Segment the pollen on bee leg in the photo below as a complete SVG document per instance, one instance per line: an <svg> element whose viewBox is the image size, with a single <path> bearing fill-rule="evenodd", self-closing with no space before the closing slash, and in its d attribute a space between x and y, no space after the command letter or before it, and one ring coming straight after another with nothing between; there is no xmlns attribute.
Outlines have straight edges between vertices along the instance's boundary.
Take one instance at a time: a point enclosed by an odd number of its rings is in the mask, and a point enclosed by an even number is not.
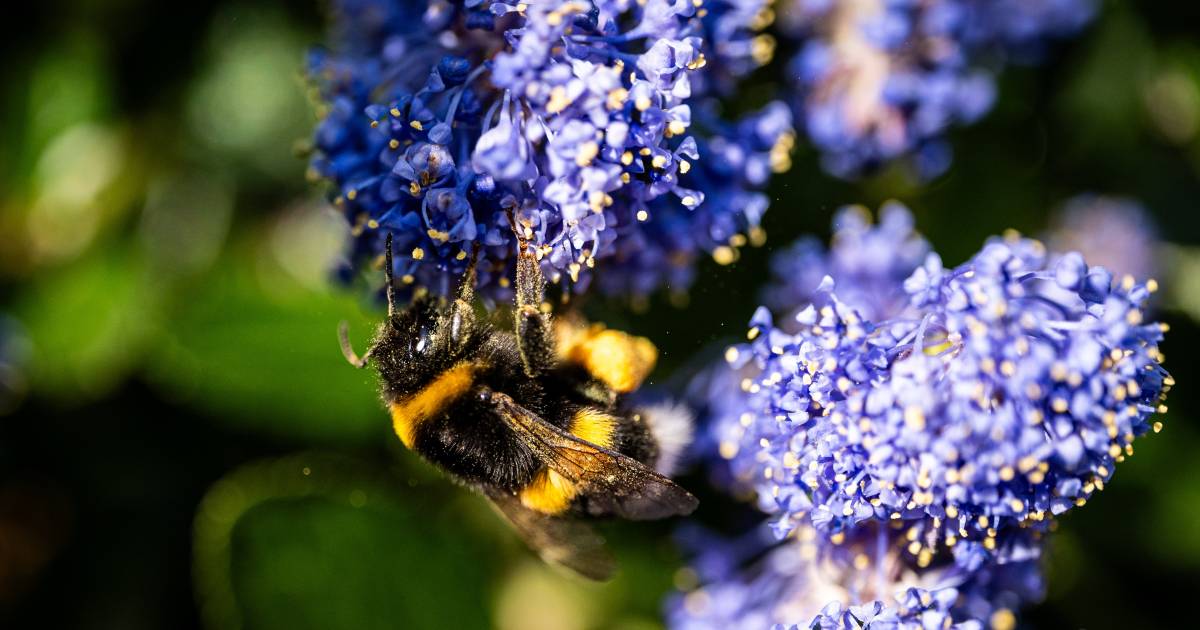
<svg viewBox="0 0 1200 630"><path fill-rule="evenodd" d="M519 494L520 502L527 508L548 515L557 515L566 511L569 507L576 494L576 487L572 482L552 470L544 469L535 476L534 480L522 489Z"/></svg>

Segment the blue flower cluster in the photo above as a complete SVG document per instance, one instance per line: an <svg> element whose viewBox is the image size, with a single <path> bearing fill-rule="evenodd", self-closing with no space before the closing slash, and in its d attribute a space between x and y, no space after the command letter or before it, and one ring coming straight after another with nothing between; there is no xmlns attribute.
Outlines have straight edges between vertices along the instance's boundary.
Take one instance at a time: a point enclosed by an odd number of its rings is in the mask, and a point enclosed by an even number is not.
<svg viewBox="0 0 1200 630"><path fill-rule="evenodd" d="M942 137L950 127L972 122L991 109L995 90L992 62L1006 58L1027 59L1037 56L1048 38L1073 34L1089 21L1095 9L1093 0L938 0L918 2L911 0L791 0L781 30L800 48L788 70L797 92L797 106L811 140L821 152L826 170L839 177L851 177L901 157L911 157L919 175L928 178L943 172L950 162L950 151Z"/></svg>
<svg viewBox="0 0 1200 630"><path fill-rule="evenodd" d="M902 309L906 301L902 285L904 280L923 263L930 250L929 243L915 230L912 214L899 202L888 202L880 208L878 224L873 224L870 212L860 205L843 208L834 216L831 246L828 251L816 237L804 237L771 259L772 282L762 293L763 302L776 313L794 314L801 305L808 305L826 275L839 281L839 298L868 317L875 319L886 318Z"/></svg>
<svg viewBox="0 0 1200 630"><path fill-rule="evenodd" d="M762 293L762 300L792 333L795 329L795 315L812 301L823 279L828 276L839 280L839 298L870 319L886 319L901 312L908 300L902 284L924 261L930 250L929 243L915 230L912 214L898 202L889 202L880 209L878 224L873 224L868 210L860 206L848 206L835 214L831 246L827 249L816 237L804 237L771 258L772 280ZM756 448L742 448L743 444L756 445L761 438L741 396L729 396L730 392L738 390L742 381L757 374L758 370L752 361L734 361L740 364L736 368L726 363L715 365L693 380L687 397L707 420L694 448L719 456L710 467L715 484L741 494L761 476ZM729 350L728 357L740 356L740 350Z"/></svg>
<svg viewBox="0 0 1200 630"><path fill-rule="evenodd" d="M334 5L333 52L317 51L310 56L309 71L324 107L324 118L315 131L312 176L332 183L335 202L352 225L353 243L342 273L349 279L363 263L378 262L386 233L394 236L396 276L413 289L448 293L476 250L480 259L478 283L487 298L507 299L515 249L514 226L531 242L550 280L585 288L598 261L610 259L602 286L641 295L664 284L687 285L695 256L749 240L767 203L759 190L770 172L787 167L792 135L790 112L775 104L732 125L707 115L711 107L693 108L693 78L706 64L706 26L728 24L730 18L705 22L697 3L662 0L555 0L539 4L485 0L414 2L403 0L340 0ZM694 118L702 129L706 135L692 135Z"/></svg>
<svg viewBox="0 0 1200 630"><path fill-rule="evenodd" d="M1054 251L1078 251L1091 263L1100 265L1115 273L1131 275L1138 278L1155 277L1159 272L1160 236L1152 218L1143 206L1133 199L1089 194L1084 194L1069 199L1052 219L1046 238L1048 246Z"/></svg>
<svg viewBox="0 0 1200 630"><path fill-rule="evenodd" d="M829 273L814 290L803 274L779 291L803 301L773 305L791 321L780 326L764 306L753 317L747 343L728 348L724 371L706 375L709 391L710 430L735 480L753 487L777 537L815 538L819 554L834 554L868 530L888 529L884 548L900 550L905 564L921 576L954 574L954 587L1037 555L1037 538L1058 515L1083 504L1109 481L1116 465L1132 454L1134 438L1162 426L1152 418L1173 381L1162 367L1158 346L1166 326L1146 321L1144 306L1157 284L1113 275L1102 267L1088 266L1079 254L1050 255L1041 243L1012 234L991 240L965 264L949 270L911 228L911 217L893 205L879 227L868 227L850 211L842 212L834 246L824 259L810 243L791 251L808 262L776 262L783 272L805 263ZM992 601L990 591L966 597L960 589L947 609L955 619L983 619L1000 608L969 600ZM847 610L834 608L826 627L846 627L835 620ZM873 601L853 592L844 605ZM888 604L873 611L886 615L902 609ZM1007 610L1021 604L1022 597L1008 597Z"/></svg>
<svg viewBox="0 0 1200 630"><path fill-rule="evenodd" d="M1012 628L1018 606L1042 596L1045 584L1038 566L1040 548L1028 534L1012 539L1004 561L968 571L947 560L932 567L918 567L904 551L903 533L886 526L861 528L835 546L821 544L813 528L799 528L796 535L774 546L753 537L731 541L709 536L692 538L697 550L688 579L703 584L667 601L668 625L674 630L749 630L769 627L856 630L869 627L906 628L982 628L980 620L995 628ZM746 569L745 559L757 555Z"/></svg>

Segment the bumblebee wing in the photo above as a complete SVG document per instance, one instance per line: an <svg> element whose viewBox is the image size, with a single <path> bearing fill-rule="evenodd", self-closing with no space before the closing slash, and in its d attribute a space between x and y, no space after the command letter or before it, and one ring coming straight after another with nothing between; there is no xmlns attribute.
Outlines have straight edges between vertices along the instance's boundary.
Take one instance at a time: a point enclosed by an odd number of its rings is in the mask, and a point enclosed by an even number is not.
<svg viewBox="0 0 1200 630"><path fill-rule="evenodd" d="M584 507L589 514L596 516L612 515L631 520L650 520L691 513L698 505L697 499L683 488L634 459L588 442L546 422L505 395L493 392L492 397L499 413L512 430L527 444L543 464L574 484L584 499Z"/></svg>
<svg viewBox="0 0 1200 630"><path fill-rule="evenodd" d="M603 539L588 525L584 522L545 515L523 506L516 495L496 488L488 488L484 492L498 512L506 518L529 547L536 551L543 560L549 563L565 567L588 579L603 581L610 579L616 571L615 561L605 548Z"/></svg>

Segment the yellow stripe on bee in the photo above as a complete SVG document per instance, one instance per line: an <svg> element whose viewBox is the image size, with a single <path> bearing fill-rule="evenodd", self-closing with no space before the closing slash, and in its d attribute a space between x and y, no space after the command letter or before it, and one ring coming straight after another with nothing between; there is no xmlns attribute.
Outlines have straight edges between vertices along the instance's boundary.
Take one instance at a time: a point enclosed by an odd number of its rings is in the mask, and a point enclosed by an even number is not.
<svg viewBox="0 0 1200 630"><path fill-rule="evenodd" d="M607 385L617 393L627 393L636 389L652 371L657 359L657 349L650 340L607 328L600 324L595 324L589 327L575 326L560 326L557 332L559 337L558 352L564 360L581 365L594 377Z"/></svg>
<svg viewBox="0 0 1200 630"><path fill-rule="evenodd" d="M577 494L577 488L572 482L551 469L544 469L535 476L534 480L524 487L519 494L522 504L529 509L548 515L557 515L567 511ZM618 420L614 417L599 410L585 408L578 411L572 418L569 430L575 436L592 444L605 448L612 448Z"/></svg>
<svg viewBox="0 0 1200 630"><path fill-rule="evenodd" d="M474 382L474 364L463 362L456 365L439 375L435 380L412 396L392 403L390 407L395 432L405 446L411 448L415 440L416 431L421 424L442 411L471 388Z"/></svg>

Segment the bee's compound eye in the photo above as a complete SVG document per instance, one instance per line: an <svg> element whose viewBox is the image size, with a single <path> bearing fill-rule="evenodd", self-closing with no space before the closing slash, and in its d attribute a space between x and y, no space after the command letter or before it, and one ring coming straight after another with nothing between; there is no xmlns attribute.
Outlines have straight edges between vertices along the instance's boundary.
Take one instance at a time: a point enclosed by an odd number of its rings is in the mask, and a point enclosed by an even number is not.
<svg viewBox="0 0 1200 630"><path fill-rule="evenodd" d="M488 403L492 402L493 394L492 390L486 387L481 387L477 392L477 398L482 402Z"/></svg>

